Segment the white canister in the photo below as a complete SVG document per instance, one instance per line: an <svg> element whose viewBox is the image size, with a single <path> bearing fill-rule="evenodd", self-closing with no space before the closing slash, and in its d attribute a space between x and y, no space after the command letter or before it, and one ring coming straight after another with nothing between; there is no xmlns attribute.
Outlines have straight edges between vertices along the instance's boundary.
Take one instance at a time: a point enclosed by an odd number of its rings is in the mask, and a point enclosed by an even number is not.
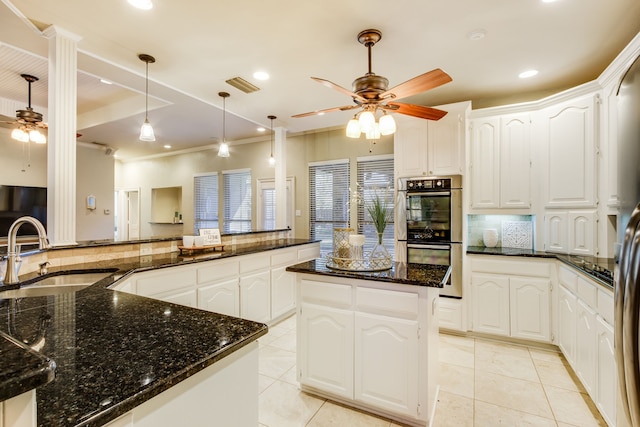
<svg viewBox="0 0 640 427"><path fill-rule="evenodd" d="M485 229L483 232L483 242L486 247L492 248L496 246L498 242L498 234L497 229Z"/></svg>
<svg viewBox="0 0 640 427"><path fill-rule="evenodd" d="M365 241L365 237L366 236L362 235L353 234L349 236L350 252L350 257L353 259L359 260L363 259L363 246Z"/></svg>
<svg viewBox="0 0 640 427"><path fill-rule="evenodd" d="M183 235L183 246L186 247L192 247L194 244L194 240L195 240L194 236L189 236L185 235L184 237Z"/></svg>

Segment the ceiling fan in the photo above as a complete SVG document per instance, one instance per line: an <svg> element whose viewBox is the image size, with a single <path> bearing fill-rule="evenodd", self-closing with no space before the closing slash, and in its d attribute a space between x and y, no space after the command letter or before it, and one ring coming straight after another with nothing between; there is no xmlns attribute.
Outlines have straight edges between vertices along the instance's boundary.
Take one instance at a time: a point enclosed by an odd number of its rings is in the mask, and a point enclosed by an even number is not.
<svg viewBox="0 0 640 427"><path fill-rule="evenodd" d="M347 136L358 138L361 132L366 134L368 139L378 139L372 137L377 136L376 132L383 135L395 133L395 123L392 117L386 112L393 112L430 120L438 120L445 116L447 112L439 109L394 101L435 88L453 80L448 74L438 68L415 77L390 89L388 79L372 72L372 48L382 37L381 31L374 29L368 29L358 33L357 40L368 49L368 72L363 76L356 78L353 82L351 91L325 79L310 77L314 80L330 88L352 97L355 105L348 105L299 114L291 117L297 118L337 111L343 111L362 108L349 123L347 127ZM380 119L380 123L375 123L375 112L382 109L383 115Z"/></svg>
<svg viewBox="0 0 640 427"><path fill-rule="evenodd" d="M35 112L31 106L31 84L34 82L40 80L36 77L28 74L21 74L21 77L28 82L28 105L25 110L16 110L16 121L4 122L17 126L11 133L12 138L24 142L46 143L46 136L39 131L39 129L47 129L48 125L42 121L43 117L41 113Z"/></svg>

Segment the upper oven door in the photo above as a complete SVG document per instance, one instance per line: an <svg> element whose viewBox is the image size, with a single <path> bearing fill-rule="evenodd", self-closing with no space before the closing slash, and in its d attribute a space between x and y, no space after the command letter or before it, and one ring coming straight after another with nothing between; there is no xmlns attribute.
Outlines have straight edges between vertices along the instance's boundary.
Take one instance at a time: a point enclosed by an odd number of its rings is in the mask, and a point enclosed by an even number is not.
<svg viewBox="0 0 640 427"><path fill-rule="evenodd" d="M440 192L407 192L406 203L407 240L420 241L443 242L447 242L451 241L452 213L451 209L452 203L452 195L451 191L442 191Z"/></svg>

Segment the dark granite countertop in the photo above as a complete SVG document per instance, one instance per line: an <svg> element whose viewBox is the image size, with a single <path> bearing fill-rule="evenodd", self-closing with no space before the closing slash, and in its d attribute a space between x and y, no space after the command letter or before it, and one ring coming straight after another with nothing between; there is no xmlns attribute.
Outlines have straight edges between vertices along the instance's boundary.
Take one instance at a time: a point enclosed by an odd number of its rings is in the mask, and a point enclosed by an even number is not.
<svg viewBox="0 0 640 427"><path fill-rule="evenodd" d="M36 388L38 426L99 426L119 416L267 333L267 328L264 324L151 299L108 289L117 279L134 272L249 254L312 243L305 239L284 239L253 244L225 246L225 251L192 256L181 256L176 253L97 262L50 269L50 275L81 271L98 270L112 273L106 278L80 291L40 297L18 298L0 298L0 326L0 352L0 400ZM36 273L21 276L20 286L38 280ZM52 369L55 363L55 380L43 374L46 370L40 362ZM32 351L29 346L37 346L39 352ZM30 377L33 381L27 382L23 378Z"/></svg>
<svg viewBox="0 0 640 427"><path fill-rule="evenodd" d="M498 247L492 248L481 246L475 247L471 246L467 248L466 254L472 254L491 255L524 257L547 258L557 259L569 266L574 268L587 275L592 279L610 289L613 289L613 280L597 274L596 270L601 269L605 269L611 272L614 271L615 262L613 258L602 258L554 253L527 249L507 248Z"/></svg>
<svg viewBox="0 0 640 427"><path fill-rule="evenodd" d="M301 273L347 278L421 286L434 287L442 288L450 273L450 266L418 264L410 264L397 262L393 262L392 268L388 270L373 272L364 272L340 270L330 268L326 266L326 260L322 259L316 259L314 260L305 262L287 267L286 271Z"/></svg>

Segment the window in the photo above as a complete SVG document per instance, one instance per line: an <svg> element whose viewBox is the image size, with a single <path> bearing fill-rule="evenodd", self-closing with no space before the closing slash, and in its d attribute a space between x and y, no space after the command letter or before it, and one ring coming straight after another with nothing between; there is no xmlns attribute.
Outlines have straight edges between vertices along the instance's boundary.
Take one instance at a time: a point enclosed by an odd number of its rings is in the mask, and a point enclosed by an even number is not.
<svg viewBox="0 0 640 427"><path fill-rule="evenodd" d="M242 232L251 231L251 210L252 206L251 199L251 172L247 169L223 172L224 207L223 228L225 233Z"/></svg>
<svg viewBox="0 0 640 427"><path fill-rule="evenodd" d="M372 156L357 159L357 176L358 190L361 194L363 200L363 204L359 204L357 208L358 228L358 233L366 235L364 250L369 252L377 242L377 232L369 214L364 204L370 204L376 195L382 200L387 207L393 211L394 207L394 180L393 157L387 156ZM383 244L393 258L394 252L394 215L391 215L391 221L387 225L383 234Z"/></svg>
<svg viewBox="0 0 640 427"><path fill-rule="evenodd" d="M198 236L200 228L219 228L218 217L218 173L196 176L194 178L194 234Z"/></svg>
<svg viewBox="0 0 640 427"><path fill-rule="evenodd" d="M272 230L276 229L276 214L275 210L276 202L275 179L271 178L257 179L257 206L256 215L257 227L264 230ZM286 206L286 225L289 229L294 230L294 225L293 221L294 215L295 181L293 177L288 177L286 180L285 194Z"/></svg>
<svg viewBox="0 0 640 427"><path fill-rule="evenodd" d="M321 257L332 252L333 240L333 228L338 227L349 227L349 160L344 160L337 161L313 163L309 165L310 201L310 239L320 240Z"/></svg>

